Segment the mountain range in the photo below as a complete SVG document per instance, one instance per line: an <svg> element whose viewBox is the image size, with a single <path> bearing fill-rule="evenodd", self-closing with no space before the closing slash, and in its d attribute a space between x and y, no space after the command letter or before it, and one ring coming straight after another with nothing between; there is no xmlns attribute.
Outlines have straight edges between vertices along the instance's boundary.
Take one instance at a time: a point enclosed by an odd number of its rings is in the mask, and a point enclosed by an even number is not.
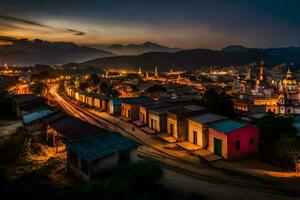
<svg viewBox="0 0 300 200"><path fill-rule="evenodd" d="M142 66L145 69L153 69L153 66L159 66L160 70L167 71L171 69L181 69L188 70L199 69L206 66L234 66L243 65L256 62L257 63L264 59L268 66L272 66L276 64L287 63L293 63L296 65L300 64L300 47L272 48L263 49L257 48L248 48L238 45L233 46L229 46L219 50L199 49L183 50L175 52L152 52L139 55L106 57L104 58L100 58L77 64L69 65L67 66L93 66L105 68L114 67L114 68L125 67L133 69L137 69Z"/></svg>
<svg viewBox="0 0 300 200"><path fill-rule="evenodd" d="M102 50L84 46L80 46L73 43L59 42L50 42L37 39L32 41L25 39L20 39L15 41L11 45L0 46L0 65L6 62L10 65L24 65L47 64L65 64L65 66L81 66L110 67L116 68L121 66L133 69L137 69L142 66L145 69L153 69L153 66L159 66L160 70L183 69L187 70L216 65L221 66L235 66L258 62L263 59L270 66L282 63L293 63L296 67L300 62L300 47L268 48L249 48L239 45L228 46L220 50L198 49L183 50L176 48L171 48L150 42L146 42L142 44L119 45L119 44L112 45ZM139 52L147 52L137 55L131 55Z"/></svg>
<svg viewBox="0 0 300 200"><path fill-rule="evenodd" d="M59 42L50 42L37 39L32 41L25 39L15 40L11 45L0 46L0 65L4 63L8 63L10 65L24 65L47 64L64 64L72 62L81 62L97 58L105 57L115 55L112 53L104 50L100 50L88 47L80 46L73 43Z"/></svg>
<svg viewBox="0 0 300 200"><path fill-rule="evenodd" d="M146 42L142 44L131 44L127 45L117 44L113 44L103 49L119 55L137 55L149 52L175 52L180 50L182 49L176 48L172 48L165 46L159 45L159 44L147 41L148 42Z"/></svg>

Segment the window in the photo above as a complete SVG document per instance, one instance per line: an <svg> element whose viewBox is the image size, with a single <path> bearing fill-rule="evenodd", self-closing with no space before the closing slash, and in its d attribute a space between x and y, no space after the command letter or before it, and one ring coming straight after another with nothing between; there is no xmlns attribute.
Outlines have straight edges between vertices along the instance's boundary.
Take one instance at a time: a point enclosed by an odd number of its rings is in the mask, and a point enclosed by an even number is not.
<svg viewBox="0 0 300 200"><path fill-rule="evenodd" d="M254 138L252 137L250 138L249 139L249 144L254 144Z"/></svg>
<svg viewBox="0 0 300 200"><path fill-rule="evenodd" d="M88 175L89 168L89 164L88 163L85 159L81 158L81 171L87 175Z"/></svg>
<svg viewBox="0 0 300 200"><path fill-rule="evenodd" d="M238 142L235 142L235 147L238 152L240 149L240 141L236 141Z"/></svg>
<svg viewBox="0 0 300 200"><path fill-rule="evenodd" d="M77 154L73 153L75 152L70 151L70 161L73 166L78 167L78 158Z"/></svg>

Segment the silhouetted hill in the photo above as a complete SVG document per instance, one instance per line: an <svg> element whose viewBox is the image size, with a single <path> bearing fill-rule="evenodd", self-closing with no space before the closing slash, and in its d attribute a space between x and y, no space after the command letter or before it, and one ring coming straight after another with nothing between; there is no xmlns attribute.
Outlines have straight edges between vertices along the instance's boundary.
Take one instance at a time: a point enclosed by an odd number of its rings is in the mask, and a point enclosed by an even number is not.
<svg viewBox="0 0 300 200"><path fill-rule="evenodd" d="M266 55L268 57L272 57L273 59L273 63L291 63L300 64L300 47L293 47L273 48L264 48L266 49L260 48L248 48L238 45L234 45L236 46L229 46L222 49L222 51L229 52L246 52L255 51L262 54Z"/></svg>
<svg viewBox="0 0 300 200"><path fill-rule="evenodd" d="M81 62L101 57L105 57L114 55L113 53L88 47L79 46L73 43L57 42L50 42L37 39L32 41L26 39L22 39L16 41L11 45L0 46L0 64L6 62L10 65L23 65L46 64L63 64L71 62Z"/></svg>
<svg viewBox="0 0 300 200"><path fill-rule="evenodd" d="M109 46L104 50L107 50L116 54L121 55L136 55L145 53L150 52L173 52L181 50L178 48L172 48L165 46L160 45L155 43L150 42L146 42L142 44L131 44L127 45L115 44Z"/></svg>
<svg viewBox="0 0 300 200"><path fill-rule="evenodd" d="M164 52L160 52L146 53L141 55L133 56L119 56L102 58L96 59L79 64L69 65L67 66L76 66L78 67L83 66L108 67L126 67L134 69L138 69L141 65L144 68L152 69L156 65L160 67L160 70L170 70L170 68L177 69L195 69L200 68L206 66L218 65L219 66L228 66L241 65L250 63L255 62L259 62L262 58L268 62L274 59L273 57L254 50L248 51L242 51L232 52L222 51L203 49L193 49L191 50L185 50L172 53Z"/></svg>

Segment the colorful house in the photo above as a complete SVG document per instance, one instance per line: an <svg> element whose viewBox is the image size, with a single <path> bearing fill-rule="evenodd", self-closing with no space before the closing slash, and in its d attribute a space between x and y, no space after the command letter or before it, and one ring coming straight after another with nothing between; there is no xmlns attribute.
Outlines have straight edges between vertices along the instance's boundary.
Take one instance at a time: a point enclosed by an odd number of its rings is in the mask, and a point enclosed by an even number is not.
<svg viewBox="0 0 300 200"><path fill-rule="evenodd" d="M137 151L138 143L117 133L99 133L98 135L70 142L67 143L67 169L78 178L88 181L107 172L120 165L125 163L137 160Z"/></svg>
<svg viewBox="0 0 300 200"><path fill-rule="evenodd" d="M226 117L219 115L211 113L207 113L199 115L189 118L188 119L188 141L191 143L199 146L199 148L206 148L208 144L208 129L207 124L214 122L215 122L226 119Z"/></svg>
<svg viewBox="0 0 300 200"><path fill-rule="evenodd" d="M218 121L207 125L209 129L208 142L208 149L209 151L226 159L236 159L244 157L258 153L258 129L250 125L232 120L226 119L227 120Z"/></svg>

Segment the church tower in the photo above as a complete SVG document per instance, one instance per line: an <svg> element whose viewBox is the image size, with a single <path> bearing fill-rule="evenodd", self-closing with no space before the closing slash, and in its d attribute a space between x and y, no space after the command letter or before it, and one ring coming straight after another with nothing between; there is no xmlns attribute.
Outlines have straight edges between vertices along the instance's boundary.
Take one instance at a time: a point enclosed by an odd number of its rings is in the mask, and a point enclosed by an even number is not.
<svg viewBox="0 0 300 200"><path fill-rule="evenodd" d="M139 73L141 76L142 72L142 68L140 66L138 74Z"/></svg>
<svg viewBox="0 0 300 200"><path fill-rule="evenodd" d="M246 81L250 81L252 77L251 74L251 69L249 66L245 79Z"/></svg>
<svg viewBox="0 0 300 200"><path fill-rule="evenodd" d="M259 81L261 82L266 81L265 66L264 61L261 61L260 66L260 70Z"/></svg>
<svg viewBox="0 0 300 200"><path fill-rule="evenodd" d="M155 67L154 76L157 77L158 77L158 69L156 65Z"/></svg>

